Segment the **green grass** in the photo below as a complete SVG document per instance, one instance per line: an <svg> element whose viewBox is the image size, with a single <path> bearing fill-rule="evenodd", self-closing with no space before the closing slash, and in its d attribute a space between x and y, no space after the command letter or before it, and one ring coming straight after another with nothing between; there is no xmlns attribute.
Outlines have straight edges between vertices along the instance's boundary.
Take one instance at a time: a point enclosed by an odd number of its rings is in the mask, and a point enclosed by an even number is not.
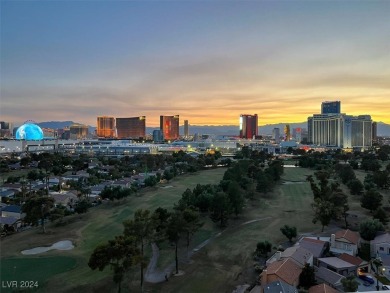
<svg viewBox="0 0 390 293"><path fill-rule="evenodd" d="M312 210L311 205L313 197L309 183L305 181L306 175L313 174L312 170L297 168L285 168L285 173L281 181L303 181L303 184L279 184L272 193L253 201L248 201L247 205L242 214L237 219L231 218L228 227L222 231L215 223L210 231L214 236L216 232L222 232L218 237L212 238L210 242L193 257L194 261L191 265L182 264L180 269L185 271L185 275L178 277L172 277L169 282L157 285L147 284L149 292L230 292L234 286L241 283L252 282L255 278L252 267L254 263L252 255L258 241L268 240L275 246L287 241L280 231L280 227L286 224L298 227L298 233L315 231L320 232L321 226L312 224ZM258 220L247 224L243 223L253 220Z"/></svg>
<svg viewBox="0 0 390 293"><path fill-rule="evenodd" d="M390 280L383 276L376 276L379 281L383 284L386 285L390 285Z"/></svg>
<svg viewBox="0 0 390 293"><path fill-rule="evenodd" d="M180 269L185 271L185 275L178 277L172 277L169 281L162 284L144 284L147 292L228 292L236 285L251 282L256 278L253 274L253 262L252 254L258 241L268 240L275 246L287 241L280 231L280 227L287 224L298 228L298 233L314 232L320 232L321 225L312 223L313 212L311 206L313 196L309 184L306 180L306 176L315 173L311 170L302 168L285 168L281 182L277 184L273 192L266 195L257 194L255 200L247 202L242 214L237 218L232 217L229 221L229 226L222 230L206 216L203 220L205 225L194 236L189 247L193 248L211 237L210 242L193 256L193 264L180 264ZM193 175L188 175L174 179L165 185L174 187L164 189L159 187L140 192L138 196L134 196L125 200L121 204L115 203L108 203L93 209L86 215L80 218L78 226L69 226L75 227L79 236L74 250L65 252L71 257L77 260L76 268L64 274L52 274L47 287L50 292L92 292L104 287L104 292L116 292L116 287L111 285L112 274L109 268L102 272L91 271L87 265L90 254L97 245L108 240L121 233L123 229L122 222L127 219L132 217L135 210L141 208L153 210L160 206L171 209L174 203L179 199L186 188L192 189L198 184L217 184L222 177L226 169L203 171ZM165 242L161 247L158 268L165 268L174 261L174 250ZM122 292L129 292L138 291L138 283L139 273L136 268L126 275ZM185 252L185 245L183 241L180 248L181 253ZM58 231L58 240L63 240L59 229L54 231ZM51 255L65 254L63 252L57 252L51 251ZM282 184L283 181L301 182L290 184ZM5 249L14 250L13 246L9 245ZM33 237L41 237L41 235L29 234ZM218 237L214 237L218 232L222 232ZM258 221L243 224L254 220ZM356 208L361 208L356 203ZM145 253L150 254L150 250Z"/></svg>
<svg viewBox="0 0 390 293"><path fill-rule="evenodd" d="M49 275L45 272L41 272L42 284L50 279L46 287L49 292L73 292L72 288L80 288L85 285L92 293L92 288L91 284L96 284L107 278L111 279L112 274L109 268L102 272L92 271L87 264L90 256L93 250L99 243L103 243L122 233L123 229L122 222L132 217L136 209L141 208L153 210L161 206L170 209L172 208L174 203L178 201L186 188L192 189L198 184L214 184L220 181L226 169L224 168L218 168L199 172L194 174L177 177L166 184L172 186L171 188L163 188L157 187L146 191L141 191L137 196L133 196L121 202L107 203L93 209L86 215L80 216L80 219L74 223L60 228L55 228L51 227L55 236L50 239L51 242L55 242L52 238L56 238L56 241L63 240L67 233L66 229L72 230L72 233L80 235L76 241L76 248L71 251L63 252L50 251L49 255L55 255L67 253L75 263L72 270L67 272L65 278L60 274L61 272L54 270ZM32 248L32 242L38 242L42 240L42 237L52 237L49 235L41 235L34 231L27 231L25 235L32 238L24 244L19 242L17 246L13 246L12 241L5 241L2 246L2 249L8 249L8 255L18 256L9 260L15 262L21 261L25 263L24 268L25 271L34 270L35 264L32 258L20 256L19 251L28 248ZM203 241L209 231L206 230L193 238L197 241ZM68 270L68 267L64 266L64 270ZM13 267L12 262L9 266Z"/></svg>
<svg viewBox="0 0 390 293"><path fill-rule="evenodd" d="M45 286L46 281L55 275L63 273L72 269L75 267L77 262L75 258L62 256L54 256L50 257L39 257L11 258L1 259L1 279L3 282L10 281L18 281L19 286L21 281L33 281L38 283L38 290ZM11 292L12 289L2 288L1 292Z"/></svg>
<svg viewBox="0 0 390 293"><path fill-rule="evenodd" d="M0 174L0 185L2 185L7 179L7 178L11 176L16 177L20 177L24 176L27 177L27 174L32 170L30 169L23 169L19 170L12 170L8 172Z"/></svg>

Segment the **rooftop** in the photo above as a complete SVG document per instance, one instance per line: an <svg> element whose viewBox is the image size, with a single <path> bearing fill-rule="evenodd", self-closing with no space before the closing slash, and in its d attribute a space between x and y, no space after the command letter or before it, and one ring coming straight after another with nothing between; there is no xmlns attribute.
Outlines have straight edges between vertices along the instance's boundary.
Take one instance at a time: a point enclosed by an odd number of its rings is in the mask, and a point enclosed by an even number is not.
<svg viewBox="0 0 390 293"><path fill-rule="evenodd" d="M308 293L338 293L338 291L331 287L326 284L322 283L324 284L318 284L320 285L313 286L309 288Z"/></svg>
<svg viewBox="0 0 390 293"><path fill-rule="evenodd" d="M359 233L351 231L352 230L346 229L348 230L341 230L335 233L335 239L338 240L345 239L350 242L354 244L358 244L360 237Z"/></svg>
<svg viewBox="0 0 390 293"><path fill-rule="evenodd" d="M1 209L1 211L16 213L21 213L21 206L15 205L9 205Z"/></svg>
<svg viewBox="0 0 390 293"><path fill-rule="evenodd" d="M347 262L356 266L358 266L365 262L365 261L360 258L361 257L357 257L347 254L348 253L344 253L340 255L339 254L338 258L342 259L342 260Z"/></svg>
<svg viewBox="0 0 390 293"><path fill-rule="evenodd" d="M341 279L345 278L345 277L324 267L319 267L317 271L315 273L316 279L319 279L328 283L331 284L337 285L340 284L341 280Z"/></svg>
<svg viewBox="0 0 390 293"><path fill-rule="evenodd" d="M335 268L341 268L354 267L354 265L337 257L329 257L325 258L320 258L317 260Z"/></svg>
<svg viewBox="0 0 390 293"><path fill-rule="evenodd" d="M290 285L285 282L281 281L274 281L264 286L264 293L298 293L298 291L295 287Z"/></svg>
<svg viewBox="0 0 390 293"><path fill-rule="evenodd" d="M282 280L289 284L293 284L299 277L300 274L302 270L294 261L288 258L287 259L279 261L274 262L267 267L266 273L267 275L274 274L276 275Z"/></svg>
<svg viewBox="0 0 390 293"><path fill-rule="evenodd" d="M326 242L321 240L309 238L304 237L299 243L299 246L304 248L311 252L315 258L316 256L317 258L321 256L325 246L328 243Z"/></svg>
<svg viewBox="0 0 390 293"><path fill-rule="evenodd" d="M375 237L376 238L369 243L373 244L386 243L390 243L390 234L388 233L384 233L386 234L379 235Z"/></svg>

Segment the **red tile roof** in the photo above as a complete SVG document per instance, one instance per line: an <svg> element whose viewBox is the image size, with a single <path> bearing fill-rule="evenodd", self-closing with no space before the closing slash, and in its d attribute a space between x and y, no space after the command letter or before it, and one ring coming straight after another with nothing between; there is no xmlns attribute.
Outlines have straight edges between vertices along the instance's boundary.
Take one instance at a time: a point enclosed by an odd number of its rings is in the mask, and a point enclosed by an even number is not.
<svg viewBox="0 0 390 293"><path fill-rule="evenodd" d="M296 280L299 279L299 275L301 274L302 270L294 261L288 258L287 259L279 261L274 262L267 267L267 275L275 274L275 275L283 281L289 284L289 285L293 285Z"/></svg>
<svg viewBox="0 0 390 293"><path fill-rule="evenodd" d="M318 284L320 285L313 286L309 288L308 293L339 293L338 291L327 285L323 283L324 284Z"/></svg>
<svg viewBox="0 0 390 293"><path fill-rule="evenodd" d="M352 231L348 229L346 230L341 230L335 233L335 240L343 238L354 244L358 244L360 237L358 233Z"/></svg>
<svg viewBox="0 0 390 293"><path fill-rule="evenodd" d="M344 253L338 256L338 257L343 260L356 266L357 266L361 265L364 261L359 257L357 257L347 254L348 253Z"/></svg>

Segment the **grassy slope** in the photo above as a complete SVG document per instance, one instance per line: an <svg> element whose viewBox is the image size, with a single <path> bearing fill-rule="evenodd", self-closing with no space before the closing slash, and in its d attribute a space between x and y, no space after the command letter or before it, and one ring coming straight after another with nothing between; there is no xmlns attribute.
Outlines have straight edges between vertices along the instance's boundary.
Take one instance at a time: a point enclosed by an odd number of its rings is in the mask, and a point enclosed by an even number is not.
<svg viewBox="0 0 390 293"><path fill-rule="evenodd" d="M298 227L298 233L313 232L319 232L321 227L312 223L312 212L311 208L312 196L309 184L305 181L306 175L314 174L312 170L297 168L285 168L285 173L281 181L303 181L296 184L279 184L272 193L260 199L248 202L243 214L236 219L231 219L228 227L219 236L212 239L209 244L194 255L192 264L180 264L185 273L183 276L171 278L169 282L157 285L149 284L145 286L147 292L225 292L231 290L235 285L250 282L256 277L253 272L253 263L251 255L258 241L265 240L271 241L275 246L287 240L280 232L280 227L286 224ZM69 238L76 243L77 249L65 254L77 259L77 268L65 274L60 274L51 279L46 292L94 292L98 290L106 292L116 292L115 288L111 281L110 271L98 272L93 272L88 268L87 263L90 253L97 244L120 233L122 229L122 220L131 217L135 209L142 208L154 209L159 206L170 208L179 199L181 194L187 187L192 188L198 183L205 184L218 182L224 173L224 169L204 171L198 174L185 176L174 180L168 184L175 187L165 189L159 188L145 192L138 197L133 197L127 200L121 205L110 204L97 208L93 212L76 219L74 223L54 230L53 235L38 235L29 231L31 238L25 243L12 246L6 240L7 256L16 256L20 250L37 246L38 242L48 243ZM194 236L192 247L222 231L206 217L205 223L200 232ZM124 283L122 292L132 292L138 289L138 272L136 268L127 278ZM163 245L158 266L163 269L172 262L174 255L171 247ZM358 203L358 199L350 196L350 204L353 208L364 214ZM47 255L58 255L62 252L51 252ZM243 223L253 220L260 220L245 225Z"/></svg>
<svg viewBox="0 0 390 293"><path fill-rule="evenodd" d="M191 265L182 264L183 269L186 273L182 276L173 278L168 282L158 285L149 285L148 289L152 292L226 292L232 289L234 285L252 281L254 277L252 268L253 266L252 253L258 241L269 240L275 245L286 240L279 230L284 224L297 226L300 232L320 231L320 227L311 223L312 214L311 209L312 194L308 182L300 184L279 185L272 194L268 195L269 199L262 199L249 202L243 214L237 219L230 221L230 225L217 237L210 242L207 246L194 256L194 261ZM305 181L305 176L313 173L309 169L285 168L284 180ZM248 224L243 223L257 219L264 219Z"/></svg>
<svg viewBox="0 0 390 293"><path fill-rule="evenodd" d="M107 240L121 233L123 228L122 221L133 216L135 209L142 208L147 208L153 210L160 206L162 207L171 208L180 197L186 188L193 188L198 183L203 184L219 182L226 169L215 169L200 172L196 174L183 176L175 179L170 182L171 188L156 188L125 200L121 204L115 203L108 203L96 208L85 215L72 217L74 222L64 227L54 228L50 228L51 232L46 235L39 234L36 229L17 234L7 238L2 241L2 261L7 258L7 262L1 267L1 280L14 267L14 263L18 263L22 259L27 268L29 263L32 270L34 266L34 257L20 257L20 251L29 248L48 245L60 240L69 239L73 240L76 245L76 249L66 252L51 251L40 257L43 260L50 261L50 256L63 255L66 253L69 259L77 260L76 268L66 273L53 278L53 274L48 271L42 271L40 274L50 280L49 284L46 289L41 288L41 291L52 292L60 292L76 286L94 283L109 275L111 271L97 272L91 271L87 265L88 260L92 251L98 244ZM67 271L70 267L64 267L62 271ZM21 272L21 277L23 277L23 272Z"/></svg>

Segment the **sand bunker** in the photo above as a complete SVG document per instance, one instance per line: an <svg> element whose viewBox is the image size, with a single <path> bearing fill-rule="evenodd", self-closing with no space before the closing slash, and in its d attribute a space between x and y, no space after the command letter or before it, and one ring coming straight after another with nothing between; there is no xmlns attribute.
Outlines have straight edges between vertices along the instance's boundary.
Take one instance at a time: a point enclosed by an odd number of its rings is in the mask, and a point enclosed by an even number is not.
<svg viewBox="0 0 390 293"><path fill-rule="evenodd" d="M38 254L52 250L56 249L59 250L70 250L74 248L74 246L71 241L67 240L63 240L65 241L59 241L48 247L38 247L31 249L27 250L23 250L21 253L24 255L29 255Z"/></svg>

